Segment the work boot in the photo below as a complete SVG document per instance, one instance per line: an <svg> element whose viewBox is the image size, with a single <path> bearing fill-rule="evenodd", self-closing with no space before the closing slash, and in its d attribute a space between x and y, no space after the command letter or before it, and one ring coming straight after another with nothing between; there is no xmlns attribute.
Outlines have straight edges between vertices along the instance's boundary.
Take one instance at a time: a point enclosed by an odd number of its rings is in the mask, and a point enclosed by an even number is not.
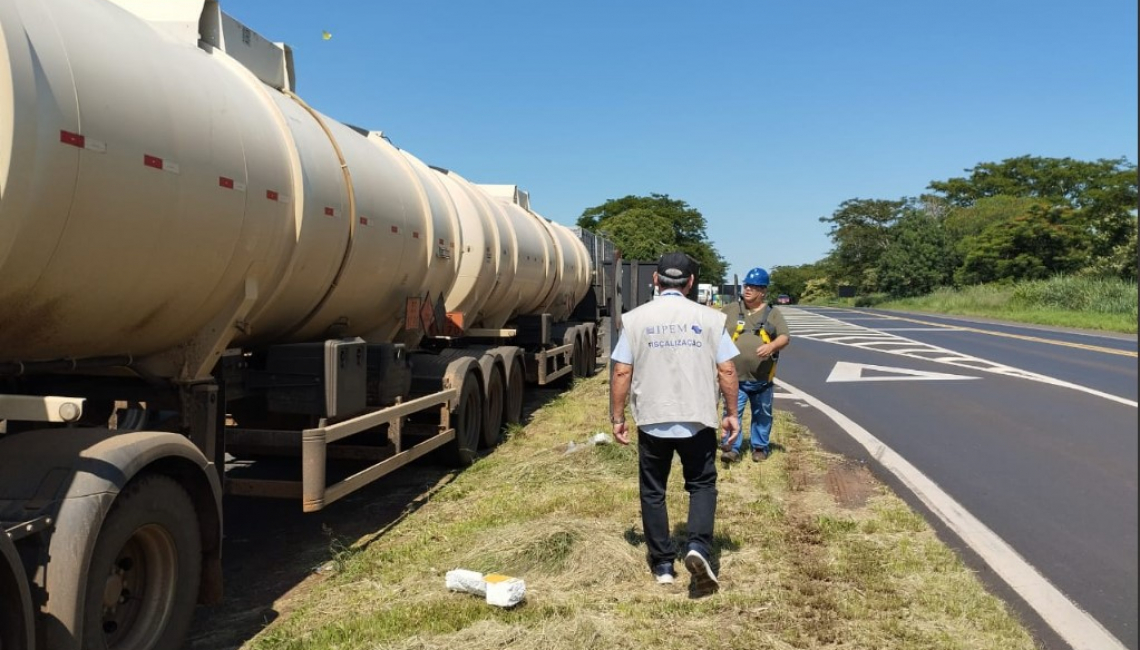
<svg viewBox="0 0 1140 650"><path fill-rule="evenodd" d="M739 452L731 450L722 452L720 459L723 463L728 464L735 463L740 460L740 456Z"/></svg>
<svg viewBox="0 0 1140 650"><path fill-rule="evenodd" d="M769 451L765 449L756 449L752 451L751 458L753 462L759 463L765 460L769 457Z"/></svg>

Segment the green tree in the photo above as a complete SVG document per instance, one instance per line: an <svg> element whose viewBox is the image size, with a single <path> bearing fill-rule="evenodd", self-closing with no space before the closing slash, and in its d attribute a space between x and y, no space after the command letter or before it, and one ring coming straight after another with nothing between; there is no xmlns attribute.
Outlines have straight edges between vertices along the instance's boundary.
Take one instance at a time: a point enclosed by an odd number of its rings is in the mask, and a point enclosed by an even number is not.
<svg viewBox="0 0 1140 650"><path fill-rule="evenodd" d="M774 300L776 296L782 293L789 295L794 301L799 301L806 291L808 284L811 280L826 277L826 274L816 263L796 266L776 266L771 269L770 276L769 300Z"/></svg>
<svg viewBox="0 0 1140 650"><path fill-rule="evenodd" d="M1007 223L1026 214L1033 207L1044 209L1048 207L1048 201L1039 198L999 195L977 199L971 206L950 208L942 224L948 244L948 264L953 274L953 269L960 268L976 243L978 238L986 229L1002 223Z"/></svg>
<svg viewBox="0 0 1140 650"><path fill-rule="evenodd" d="M944 195L951 204L966 209L978 208L986 201L1006 201L1007 208L1026 201L1035 201L1047 207L1068 207L1074 210L1072 222L1080 227L1082 247L1087 256L1081 265L1094 273L1103 267L1102 260L1115 255L1121 245L1125 245L1137 229L1138 178L1136 166L1124 158L1081 161L1070 158L1051 158L1024 156L995 163L982 163L967 171L970 176L932 182L928 188ZM1024 213L1017 207L1018 216Z"/></svg>
<svg viewBox="0 0 1140 650"><path fill-rule="evenodd" d="M961 284L975 284L999 281L1045 279L1057 274L1076 272L1087 262L1087 242L1073 209L1068 207L1043 208L1034 206L1025 214L1008 221L991 225L968 244L969 253L956 273L956 280Z"/></svg>
<svg viewBox="0 0 1140 650"><path fill-rule="evenodd" d="M930 183L929 189L944 195L951 204L962 207L972 205L979 199L998 196L1040 198L1077 209L1114 206L1135 209L1137 202L1137 184L1136 167L1125 159L1102 159L1092 162L1080 161L1069 158L1054 158L1022 156L1004 160L998 163L982 163L966 171L970 174L967 178L958 177Z"/></svg>
<svg viewBox="0 0 1140 650"><path fill-rule="evenodd" d="M878 270L879 289L894 297L907 297L923 295L947 283L953 270L950 248L942 225L936 216L922 209L909 209L890 229L890 242L879 259Z"/></svg>
<svg viewBox="0 0 1140 650"><path fill-rule="evenodd" d="M805 286L803 293L797 298L797 302L825 301L836 297L836 289L827 278L815 278L808 281Z"/></svg>
<svg viewBox="0 0 1140 650"><path fill-rule="evenodd" d="M947 237L953 242L978 235L987 228L995 224L1010 221L1025 214L1032 206L1049 207L1049 202L1038 198L999 195L997 196L980 198L969 206L960 206L952 207L945 216L944 223Z"/></svg>
<svg viewBox="0 0 1140 650"><path fill-rule="evenodd" d="M677 249L677 243L670 222L666 217L646 208L631 208L605 220L600 231L612 240L621 250L624 258L639 260L655 260L665 252Z"/></svg>
<svg viewBox="0 0 1140 650"><path fill-rule="evenodd" d="M908 200L851 199L842 203L837 211L829 217L821 217L819 221L832 224L828 234L835 246L828 260L835 284L848 284L867 294L877 289L876 270L881 256L891 241L889 230L908 204Z"/></svg>
<svg viewBox="0 0 1140 650"><path fill-rule="evenodd" d="M1134 209L1130 211L1119 207L1105 206L1099 206L1082 210L1080 214L1084 230L1089 242L1089 268L1096 269L1099 261L1116 255L1122 245L1126 246L1129 240L1135 241L1137 230L1137 216ZM1133 262L1137 261L1133 256Z"/></svg>
<svg viewBox="0 0 1140 650"><path fill-rule="evenodd" d="M670 250L680 250L692 257L700 266L698 282L723 284L727 263L708 239L706 231L707 223L702 213L686 203L663 194L652 194L648 197L631 195L618 199L610 199L601 205L586 209L576 222L578 226L608 236L622 252L624 258L651 261Z"/></svg>
<svg viewBox="0 0 1140 650"><path fill-rule="evenodd" d="M1081 274L1096 277L1109 277L1136 282L1140 279L1137 262L1138 258L1137 231L1134 227L1124 238L1124 241L1116 245L1108 255L1101 257L1094 257L1093 263L1081 270Z"/></svg>

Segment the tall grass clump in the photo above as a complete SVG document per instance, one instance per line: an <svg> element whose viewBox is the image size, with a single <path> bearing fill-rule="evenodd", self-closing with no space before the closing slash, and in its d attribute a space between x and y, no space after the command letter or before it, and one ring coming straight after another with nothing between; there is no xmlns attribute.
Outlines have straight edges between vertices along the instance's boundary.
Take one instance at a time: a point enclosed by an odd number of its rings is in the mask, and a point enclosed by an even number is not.
<svg viewBox="0 0 1140 650"><path fill-rule="evenodd" d="M1137 283L1118 279L1081 276L1056 276L1046 280L1030 280L1013 283L994 283L956 288L942 288L923 296L879 302L874 307L932 313L987 317L1023 323L1129 333L1137 333Z"/></svg>
<svg viewBox="0 0 1140 650"><path fill-rule="evenodd" d="M1075 311L1086 311L1137 316L1137 284L1114 278L1094 278L1066 275L1061 275L1045 280L1022 281L1014 285L1010 303L1016 307L1033 309L1050 308Z"/></svg>
<svg viewBox="0 0 1140 650"><path fill-rule="evenodd" d="M984 284L965 287L960 289L948 288L940 288L928 295L897 302L913 303L933 309L950 313L985 312L1000 311L1010 304L1014 290L1010 285L994 284Z"/></svg>

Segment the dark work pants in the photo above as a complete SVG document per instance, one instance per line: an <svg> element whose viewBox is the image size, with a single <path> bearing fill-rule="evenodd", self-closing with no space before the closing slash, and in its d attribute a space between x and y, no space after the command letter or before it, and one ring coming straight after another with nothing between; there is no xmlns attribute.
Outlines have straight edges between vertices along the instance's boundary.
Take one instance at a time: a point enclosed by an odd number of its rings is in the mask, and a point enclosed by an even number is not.
<svg viewBox="0 0 1140 650"><path fill-rule="evenodd" d="M674 452L679 456L685 481L684 486L690 496L688 518L688 549L695 548L709 558L712 546L714 522L717 499L717 472L715 463L717 447L715 430L707 427L691 438L661 438L650 435L639 429L638 436L639 462L639 480L642 521L648 548L648 558L651 568L675 559L677 552L671 534L666 503L666 488Z"/></svg>

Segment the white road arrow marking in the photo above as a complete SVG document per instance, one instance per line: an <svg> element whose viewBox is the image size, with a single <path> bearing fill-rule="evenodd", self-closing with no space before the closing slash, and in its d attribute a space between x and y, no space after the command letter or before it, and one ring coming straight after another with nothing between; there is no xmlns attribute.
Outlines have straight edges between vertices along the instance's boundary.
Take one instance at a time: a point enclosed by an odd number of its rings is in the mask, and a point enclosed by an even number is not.
<svg viewBox="0 0 1140 650"><path fill-rule="evenodd" d="M902 368L844 362L837 362L826 381L830 383L837 382L898 381L949 380L960 380L976 379L980 377L917 370ZM881 373L891 373L888 375L881 375L863 376L864 370L871 370Z"/></svg>

